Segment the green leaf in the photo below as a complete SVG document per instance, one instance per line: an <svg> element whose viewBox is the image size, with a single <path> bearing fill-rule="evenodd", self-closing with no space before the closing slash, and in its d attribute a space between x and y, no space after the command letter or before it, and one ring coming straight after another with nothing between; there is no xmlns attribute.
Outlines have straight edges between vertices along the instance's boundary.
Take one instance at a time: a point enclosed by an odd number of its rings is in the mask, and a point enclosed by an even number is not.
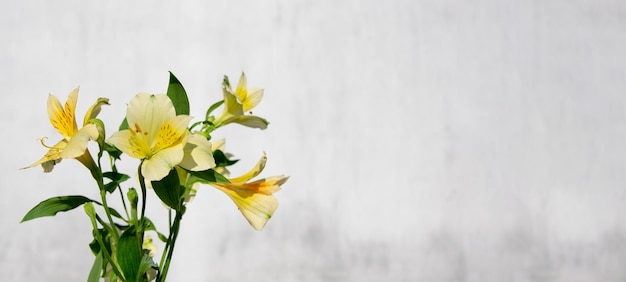
<svg viewBox="0 0 626 282"><path fill-rule="evenodd" d="M185 90L179 80L175 76L172 72L168 72L170 73L170 78L168 87L167 91L167 95L171 100L174 106L177 115L189 115L190 109L188 97Z"/></svg>
<svg viewBox="0 0 626 282"><path fill-rule="evenodd" d="M129 179L130 178L128 175L116 172L112 172L112 171L110 172L105 172L104 171L103 176L115 182L121 183Z"/></svg>
<svg viewBox="0 0 626 282"><path fill-rule="evenodd" d="M143 254L142 248L134 226L132 226L122 233L119 240L117 252L117 260L121 270L127 282L136 282L139 275L139 269Z"/></svg>
<svg viewBox="0 0 626 282"><path fill-rule="evenodd" d="M234 164L238 162L240 160L232 160L228 159L228 158L223 151L219 150L215 150L213 153L214 161L215 159L216 166L221 167L229 166Z"/></svg>
<svg viewBox="0 0 626 282"><path fill-rule="evenodd" d="M139 224L143 229L145 231L153 231L156 233L160 240L161 240L164 242L168 241L167 240L167 237L163 234L159 232L158 231L155 226L154 224L149 218L145 217L144 217Z"/></svg>
<svg viewBox="0 0 626 282"><path fill-rule="evenodd" d="M116 172L110 171L112 172L107 172L103 173L103 176L111 180L110 182L104 185L105 190L110 193L114 192L117 187L123 182L129 179L130 178L128 175Z"/></svg>
<svg viewBox="0 0 626 282"><path fill-rule="evenodd" d="M162 179L158 181L151 181L153 189L162 202L173 209L178 210L182 201L184 191L184 187L181 187L177 171L173 168L168 175Z"/></svg>
<svg viewBox="0 0 626 282"><path fill-rule="evenodd" d="M123 217L122 216L119 212L114 209L115 208L108 207L108 209L111 215L126 222L127 220Z"/></svg>
<svg viewBox="0 0 626 282"><path fill-rule="evenodd" d="M128 129L128 123L126 118L126 116L120 125L118 129L120 131Z"/></svg>
<svg viewBox="0 0 626 282"><path fill-rule="evenodd" d="M225 177L219 173L212 169L208 169L210 170L200 171L188 171L191 175L201 179L209 182L220 183L230 183L230 181Z"/></svg>
<svg viewBox="0 0 626 282"><path fill-rule="evenodd" d="M144 277L144 274L151 269L158 269L158 265L153 261L152 257L150 257L148 253L144 252L143 256L138 269L139 273L138 272L139 277Z"/></svg>
<svg viewBox="0 0 626 282"><path fill-rule="evenodd" d="M104 143L103 146L103 150L107 152L109 155L110 156L117 160L119 160L122 153L120 150L113 146L107 143Z"/></svg>
<svg viewBox="0 0 626 282"><path fill-rule="evenodd" d="M84 204L88 202L95 202L90 199L83 196L62 196L58 197L54 197L41 202L29 211L20 222L23 222L37 218L41 217L52 216L56 215L59 212L63 212L71 210Z"/></svg>
<svg viewBox="0 0 626 282"><path fill-rule="evenodd" d="M208 119L211 113L220 106L224 103L224 100L220 100L212 105L207 109L206 115L205 115L207 119Z"/></svg>
<svg viewBox="0 0 626 282"><path fill-rule="evenodd" d="M99 282L102 271L103 262L102 253L98 253L93 264L88 276L87 282Z"/></svg>

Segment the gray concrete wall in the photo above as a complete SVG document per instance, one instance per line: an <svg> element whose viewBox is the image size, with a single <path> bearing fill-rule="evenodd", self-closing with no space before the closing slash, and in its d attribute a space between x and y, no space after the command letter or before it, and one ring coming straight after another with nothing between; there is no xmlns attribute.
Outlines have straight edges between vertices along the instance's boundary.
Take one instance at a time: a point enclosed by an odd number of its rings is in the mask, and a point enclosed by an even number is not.
<svg viewBox="0 0 626 282"><path fill-rule="evenodd" d="M225 73L234 79L244 69L251 85L265 88L265 99L254 112L271 120L266 132L233 127L217 134L228 139L228 150L243 159L233 172L244 172L266 150L269 160L266 175L285 173L292 177L277 196L281 205L262 233L252 230L227 197L209 186L202 190L186 215L170 276L172 281L626 281L626 158L626 2L620 1L182 1L61 1L0 1L0 83L3 101L0 105L0 126L3 130L0 201L0 275L3 281L84 281L93 260L88 248L90 223L81 210L18 225L19 220L33 205L50 196L80 194L98 198L94 183L76 161L64 161L49 175L37 169L17 171L45 153L35 139L44 136L59 138L47 121L46 96L49 92L64 98L70 90L80 84L79 117L98 96L110 97L112 104L101 113L111 134L124 114L125 105L136 92L165 92L169 69L183 82L193 103L191 113L200 117L208 104L220 98L220 79ZM149 215L164 227L165 213L153 197ZM129 160L123 166L133 172L137 163Z"/></svg>

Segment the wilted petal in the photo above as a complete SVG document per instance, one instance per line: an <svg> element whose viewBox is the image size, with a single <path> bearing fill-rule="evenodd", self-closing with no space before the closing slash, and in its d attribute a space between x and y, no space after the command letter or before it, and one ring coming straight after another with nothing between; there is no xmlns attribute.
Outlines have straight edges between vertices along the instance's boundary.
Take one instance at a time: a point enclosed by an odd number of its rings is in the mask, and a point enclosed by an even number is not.
<svg viewBox="0 0 626 282"><path fill-rule="evenodd" d="M203 171L215 167L215 162L212 153L212 147L211 143L204 136L197 134L191 134L187 140L187 142L184 147L184 156L182 161L179 165L184 168L189 170L196 171Z"/></svg>

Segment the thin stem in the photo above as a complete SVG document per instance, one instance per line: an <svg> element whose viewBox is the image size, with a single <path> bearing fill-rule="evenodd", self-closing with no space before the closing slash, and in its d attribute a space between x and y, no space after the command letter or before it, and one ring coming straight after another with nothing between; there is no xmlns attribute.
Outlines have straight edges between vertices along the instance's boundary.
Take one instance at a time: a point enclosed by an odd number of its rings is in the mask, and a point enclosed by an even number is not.
<svg viewBox="0 0 626 282"><path fill-rule="evenodd" d="M167 276L168 271L171 260L173 254L176 241L179 232L180 224L181 219L182 221L182 216L184 212L184 206L181 211L176 211L176 216L173 224L171 227L171 231L170 235L168 239L169 246L169 250L167 250L167 257L164 266L162 263L162 270L159 274L157 278L157 282L164 282Z"/></svg>
<svg viewBox="0 0 626 282"><path fill-rule="evenodd" d="M123 280L123 277L117 267L117 266L111 256L107 250L98 230L96 220L100 220L96 213L96 218L90 217L92 225L94 238L95 238L98 243L100 247L100 251L102 252L106 259L111 265L113 272L119 277ZM104 228L104 223L103 226Z"/></svg>
<svg viewBox="0 0 626 282"><path fill-rule="evenodd" d="M101 153L99 153L97 163L97 171L92 171L92 174L96 180L99 188L103 207L107 218L111 227L112 232L116 242L119 241L119 235L118 233L111 215L107 201L106 192L103 181L103 175L101 165Z"/></svg>
<svg viewBox="0 0 626 282"><path fill-rule="evenodd" d="M139 180L142 196L142 202L141 219L143 219L145 214L146 204L146 191L145 180L141 172L142 163L139 164L138 171Z"/></svg>
<svg viewBox="0 0 626 282"><path fill-rule="evenodd" d="M86 167L88 167L99 188L103 207L110 225L114 237L117 242L119 239L119 234L117 233L115 225L110 212L106 198L106 191L104 187L103 179L103 175L100 162L102 154L100 151L98 155L97 164L94 161L91 155L87 149L85 152L79 159Z"/></svg>
<svg viewBox="0 0 626 282"><path fill-rule="evenodd" d="M119 235L117 231L117 229L111 216L111 214L109 210L106 198L106 192L103 187L100 191L103 207L105 211L106 215L111 227L112 232L116 242L119 241Z"/></svg>
<svg viewBox="0 0 626 282"><path fill-rule="evenodd" d="M126 216L126 218L130 220L130 215L129 215L125 201L125 200L121 187L118 185L117 191L118 189L123 206Z"/></svg>
<svg viewBox="0 0 626 282"><path fill-rule="evenodd" d="M117 189L119 192L122 204L127 218L130 219L130 217L126 203L121 186L118 183L117 188ZM110 164L111 168L114 173L119 173L115 164L115 160L113 157L109 156Z"/></svg>
<svg viewBox="0 0 626 282"><path fill-rule="evenodd" d="M172 209L168 209L168 221L169 233L167 241L163 251L159 265L162 266L164 265L165 260L167 256L169 245L171 241L172 237Z"/></svg>

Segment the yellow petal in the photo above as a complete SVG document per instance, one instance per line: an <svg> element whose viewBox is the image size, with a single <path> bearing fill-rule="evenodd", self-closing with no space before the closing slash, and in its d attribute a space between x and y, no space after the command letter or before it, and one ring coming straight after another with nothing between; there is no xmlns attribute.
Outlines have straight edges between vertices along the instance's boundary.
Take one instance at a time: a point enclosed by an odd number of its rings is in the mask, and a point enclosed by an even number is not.
<svg viewBox="0 0 626 282"><path fill-rule="evenodd" d="M282 185L290 178L282 175L276 176L269 177L245 184L240 186L241 189L247 190L269 195L274 193L280 190Z"/></svg>
<svg viewBox="0 0 626 282"><path fill-rule="evenodd" d="M114 146L120 150L124 153L134 158L143 159L151 155L151 151L143 135L138 135L130 130L123 130L114 133L106 142Z"/></svg>
<svg viewBox="0 0 626 282"><path fill-rule="evenodd" d="M156 255L157 249L156 245L154 245L151 236L145 234L143 242L142 247L143 250L147 250L150 257L154 257Z"/></svg>
<svg viewBox="0 0 626 282"><path fill-rule="evenodd" d="M75 119L75 109L77 101L78 92L79 88L78 87L69 94L65 104L65 108L62 107L58 99L54 95L50 94L48 95L47 109L50 121L54 128L68 141L74 133L78 130L77 125Z"/></svg>
<svg viewBox="0 0 626 282"><path fill-rule="evenodd" d="M213 185L217 188L226 193L237 206L242 214L255 230L261 230L274 213L278 206L278 202L274 196L243 190L237 190L236 186L232 185Z"/></svg>
<svg viewBox="0 0 626 282"><path fill-rule="evenodd" d="M97 139L99 135L97 128L94 124L87 124L72 136L67 145L60 154L61 158L67 159L72 158L76 158L80 156L84 153L87 148L88 141Z"/></svg>
<svg viewBox="0 0 626 282"><path fill-rule="evenodd" d="M97 117L97 116L100 112L101 108L101 106L106 105L110 105L109 103L109 99L107 98L98 98L96 102L90 107L86 113L84 118L83 125L86 125L89 121L90 120Z"/></svg>
<svg viewBox="0 0 626 282"><path fill-rule="evenodd" d="M160 128L166 121L176 116L174 107L170 99L165 94L153 95L143 93L139 93L131 99L127 108L127 114L126 116L129 128L137 133L146 136L146 140L156 140Z"/></svg>
<svg viewBox="0 0 626 282"><path fill-rule="evenodd" d="M258 193L263 194L270 195L280 190L282 185L290 178L280 175L282 176L275 176L262 179L253 182L247 183L243 183L233 184L231 181L231 189L232 189L239 193L248 192Z"/></svg>
<svg viewBox="0 0 626 282"><path fill-rule="evenodd" d="M266 129L269 123L268 121L260 117L251 115L239 115L241 116L236 116L228 119L223 122L223 124L232 123L237 123L247 127L254 128L262 129Z"/></svg>
<svg viewBox="0 0 626 282"><path fill-rule="evenodd" d="M212 183L210 184L227 194L237 206L243 215L256 230L261 230L271 217L278 206L278 202L272 194L280 190L282 185L287 181L289 177L279 176L274 176L248 183L238 183L231 179L231 183L227 184L223 183ZM244 176L240 177L242 179L250 175L255 175L259 173L253 170ZM263 168L265 161L262 159L256 166Z"/></svg>
<svg viewBox="0 0 626 282"><path fill-rule="evenodd" d="M189 132L187 126L192 118L186 115L178 115L180 116L175 116L165 121L160 127L156 136L156 139L153 140L149 139L150 134L146 137L149 145L152 149L153 153L167 147L173 146L181 142L182 142L182 138L186 138Z"/></svg>
<svg viewBox="0 0 626 282"><path fill-rule="evenodd" d="M229 89L225 88L223 88L224 96L225 111L229 114L234 116L238 116L243 114L243 109L241 104L238 100L236 96L236 94L232 93Z"/></svg>
<svg viewBox="0 0 626 282"><path fill-rule="evenodd" d="M263 170L266 164L267 158L265 152L262 157L260 159L252 169L246 173L236 178L230 179L231 184L232 183L236 183L237 184L244 183L260 174Z"/></svg>
<svg viewBox="0 0 626 282"><path fill-rule="evenodd" d="M189 170L196 171L203 171L215 167L215 162L212 153L212 147L211 143L204 136L197 134L191 134L188 139L185 145L184 150L184 156L182 161L179 165L184 168Z"/></svg>
<svg viewBox="0 0 626 282"><path fill-rule="evenodd" d="M248 90L248 93L246 98L243 102L243 111L246 112L250 111L252 109L258 105L262 99L264 93L263 89L255 88Z"/></svg>
<svg viewBox="0 0 626 282"><path fill-rule="evenodd" d="M247 87L247 80L245 75L246 74L242 72L235 93L239 102L242 104L247 98L247 92L248 94Z"/></svg>
<svg viewBox="0 0 626 282"><path fill-rule="evenodd" d="M184 154L184 142L180 143L180 144L161 150L154 155L149 158L144 160L142 164L142 173L146 181L157 181L168 175L170 170L180 163L183 158Z"/></svg>
<svg viewBox="0 0 626 282"><path fill-rule="evenodd" d="M212 146L212 151L220 150L223 151L225 150L225 139L223 138L219 138L221 139L216 139L212 140L211 144Z"/></svg>
<svg viewBox="0 0 626 282"><path fill-rule="evenodd" d="M29 166L22 168L23 169L36 167L36 166L40 165L44 168L44 172L50 172L56 163L60 162L61 158L60 154L65 148L68 142L64 139L63 139L49 149L47 153L39 160Z"/></svg>

